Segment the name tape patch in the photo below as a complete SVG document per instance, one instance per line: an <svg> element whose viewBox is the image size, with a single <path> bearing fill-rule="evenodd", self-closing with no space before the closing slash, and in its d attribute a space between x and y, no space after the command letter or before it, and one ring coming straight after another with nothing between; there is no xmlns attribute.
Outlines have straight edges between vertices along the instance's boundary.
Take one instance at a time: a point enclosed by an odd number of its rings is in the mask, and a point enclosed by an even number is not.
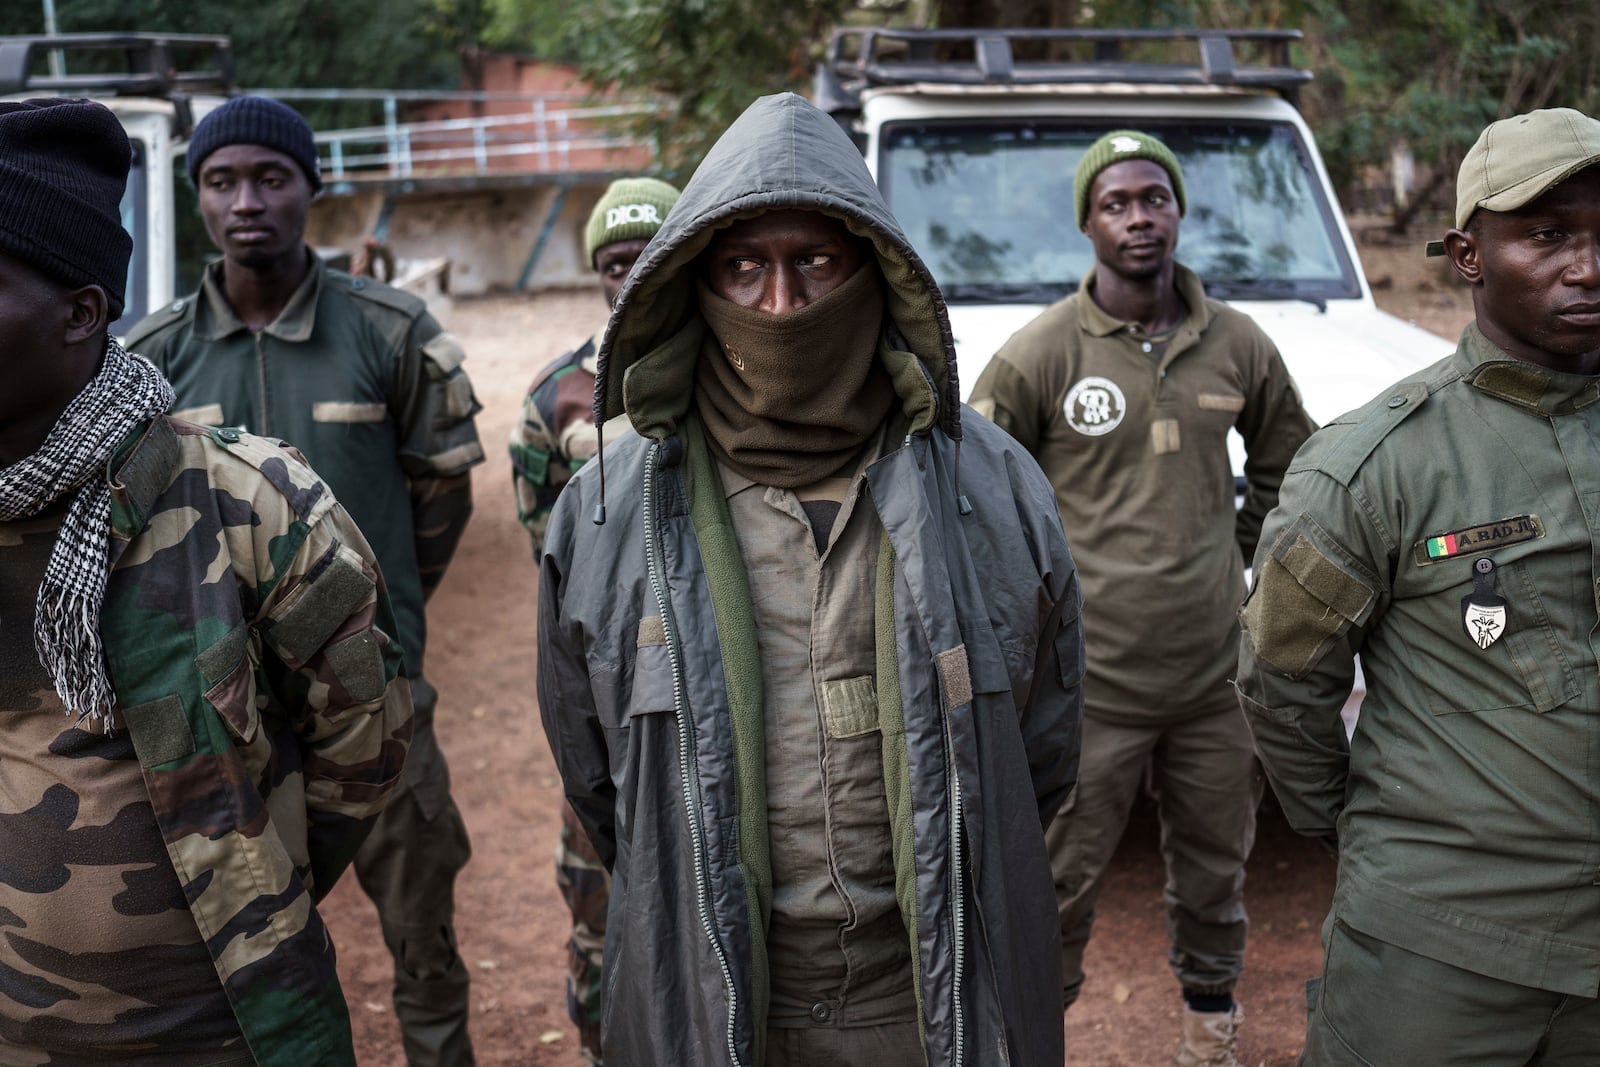
<svg viewBox="0 0 1600 1067"><path fill-rule="evenodd" d="M1528 514L1501 519L1431 536L1416 543L1414 550L1415 563L1425 565L1449 559L1463 554L1480 552L1545 537L1545 531L1539 516Z"/></svg>

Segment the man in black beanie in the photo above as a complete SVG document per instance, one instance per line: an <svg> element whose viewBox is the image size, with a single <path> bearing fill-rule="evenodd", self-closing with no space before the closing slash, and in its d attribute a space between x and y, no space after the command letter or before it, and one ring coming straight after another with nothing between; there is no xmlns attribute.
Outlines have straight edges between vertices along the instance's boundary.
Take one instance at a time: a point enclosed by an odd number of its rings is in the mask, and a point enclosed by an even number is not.
<svg viewBox="0 0 1600 1067"><path fill-rule="evenodd" d="M416 732L402 787L356 861L358 881L374 902L395 964L394 1002L408 1062L416 1067L454 1067L474 1062L468 1032L469 973L457 953L452 923L455 877L471 855L465 825L450 795L447 765L432 732L436 693L424 678L425 602L444 574L471 512L469 469L484 458L472 418L480 408L461 366L464 352L415 296L328 268L304 243L308 209L321 184L312 129L297 112L276 100L246 96L231 100L202 119L189 145L188 170L198 192L202 218L223 259L207 268L199 292L146 318L128 339L173 381L180 411L196 422L237 427L290 440L319 466L372 543L393 596L416 712Z"/></svg>
<svg viewBox="0 0 1600 1067"><path fill-rule="evenodd" d="M167 416L173 390L149 362L124 350L107 332L122 303L132 243L119 221L131 145L111 111L87 100L0 101L0 767L0 976L0 1063L129 1063L149 1067L355 1067L350 1025L327 932L315 908L356 852L397 781L412 726L395 619L370 547L321 481L291 449L231 430L208 430Z"/></svg>

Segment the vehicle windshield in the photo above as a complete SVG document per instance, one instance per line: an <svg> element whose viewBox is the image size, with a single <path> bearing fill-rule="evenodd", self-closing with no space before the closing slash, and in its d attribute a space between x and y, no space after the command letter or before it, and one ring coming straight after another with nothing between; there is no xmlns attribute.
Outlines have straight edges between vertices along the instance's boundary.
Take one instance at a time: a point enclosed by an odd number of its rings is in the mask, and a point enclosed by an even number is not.
<svg viewBox="0 0 1600 1067"><path fill-rule="evenodd" d="M133 237L133 248L125 290L125 304L122 316L109 327L114 336L125 336L131 328L141 320L149 309L145 306L147 289L145 275L149 234L145 213L147 181L146 150L143 141L133 137L130 141L133 150L131 166L124 195L121 202L121 218L123 227Z"/></svg>
<svg viewBox="0 0 1600 1067"><path fill-rule="evenodd" d="M1076 225L1072 174L1087 148L1104 133L1123 124L1092 126L1067 119L888 124L883 132L879 179L892 211L952 302L1049 303L1073 291L1093 262L1092 246ZM1297 130L1288 123L1189 121L1143 124L1173 150L1182 165L1188 208L1180 230L1178 259L1204 279L1209 290L1226 299L1325 299L1360 297L1360 286Z"/></svg>

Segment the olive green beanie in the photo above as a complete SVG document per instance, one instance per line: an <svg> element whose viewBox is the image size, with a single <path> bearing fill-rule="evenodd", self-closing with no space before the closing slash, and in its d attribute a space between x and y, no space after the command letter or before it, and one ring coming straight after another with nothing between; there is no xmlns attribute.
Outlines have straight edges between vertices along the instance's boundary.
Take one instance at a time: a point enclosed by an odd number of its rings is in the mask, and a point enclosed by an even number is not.
<svg viewBox="0 0 1600 1067"><path fill-rule="evenodd" d="M660 228L668 212L679 196L679 190L668 183L655 178L630 178L613 181L589 215L585 236L585 251L591 268L596 268L595 257L598 250L606 245L622 241L653 237Z"/></svg>
<svg viewBox="0 0 1600 1067"><path fill-rule="evenodd" d="M1108 133L1091 145L1079 163L1074 176L1074 188L1077 222L1080 230L1085 226L1091 185L1100 172L1111 165L1137 159L1149 160L1164 168L1169 174L1180 217L1186 213L1186 199L1181 169L1175 156L1165 144L1149 134L1134 130L1118 130Z"/></svg>

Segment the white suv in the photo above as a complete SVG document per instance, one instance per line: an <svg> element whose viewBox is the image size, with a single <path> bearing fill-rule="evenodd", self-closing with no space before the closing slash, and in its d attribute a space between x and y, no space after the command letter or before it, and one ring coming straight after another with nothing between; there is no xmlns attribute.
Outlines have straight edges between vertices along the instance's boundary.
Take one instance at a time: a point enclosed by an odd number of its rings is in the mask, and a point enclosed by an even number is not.
<svg viewBox="0 0 1600 1067"><path fill-rule="evenodd" d="M1179 234L1178 259L1202 277L1209 293L1250 314L1279 347L1313 417L1323 423L1366 401L1392 382L1446 355L1453 345L1377 309L1320 156L1296 105L1299 87L1312 76L1286 64L1297 31L941 30L852 29L836 34L817 73L816 99L855 137L895 216L938 280L949 305L963 387L968 390L997 348L1046 306L1075 290L1094 257L1075 220L1072 176L1083 153L1103 133L1128 126L1159 136L1182 164L1188 209ZM1067 58L1017 60L1014 51L1050 48ZM1235 50L1263 52L1264 65L1236 66ZM1235 470L1242 469L1242 446L1235 435Z"/></svg>

